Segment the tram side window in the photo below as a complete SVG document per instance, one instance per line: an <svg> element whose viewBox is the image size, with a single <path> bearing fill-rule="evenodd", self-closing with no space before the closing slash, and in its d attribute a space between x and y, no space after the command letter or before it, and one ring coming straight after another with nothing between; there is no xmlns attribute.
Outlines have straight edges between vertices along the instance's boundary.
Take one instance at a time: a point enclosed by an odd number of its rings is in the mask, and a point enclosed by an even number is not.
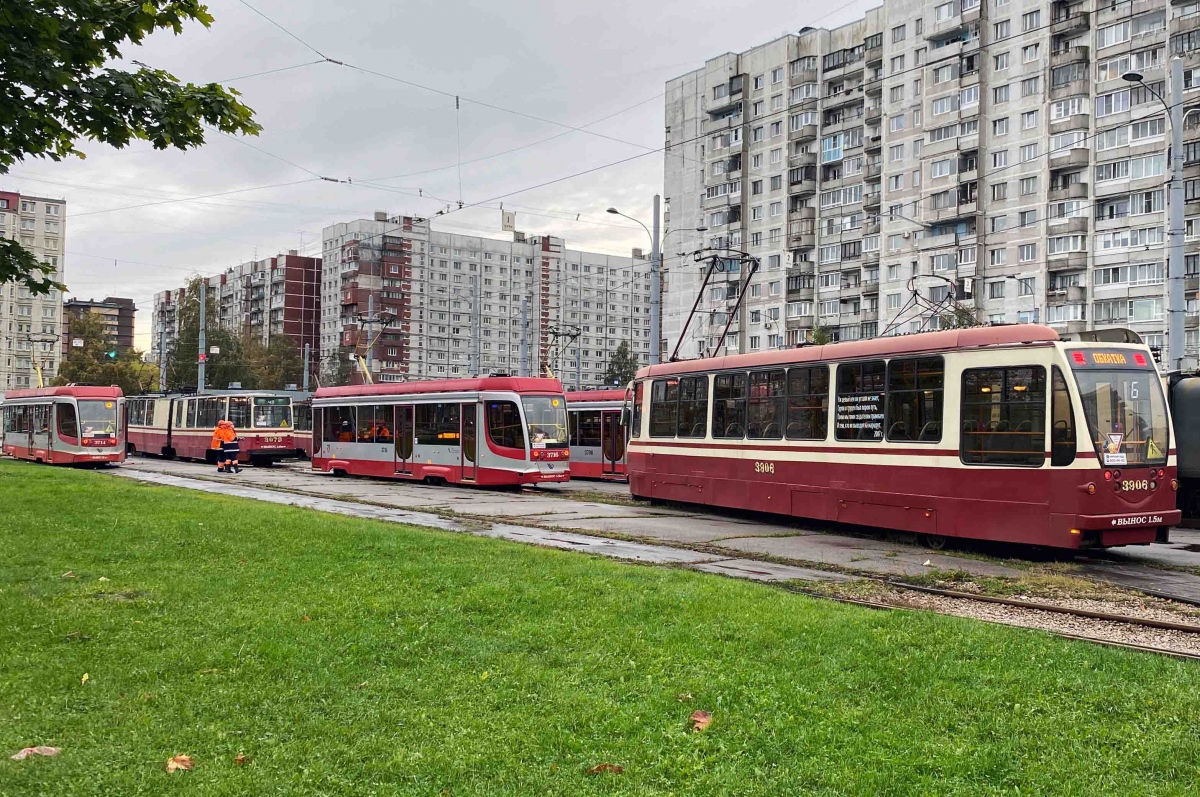
<svg viewBox="0 0 1200 797"><path fill-rule="evenodd" d="M1052 371L1053 387L1051 415L1052 415L1051 447L1052 453L1052 466L1065 466L1073 463L1076 456L1076 437L1074 413L1068 388L1061 370L1056 365Z"/></svg>
<svg viewBox="0 0 1200 797"><path fill-rule="evenodd" d="M782 439L786 413L786 372L782 369L769 371L753 372L749 375L749 388L747 436L752 439Z"/></svg>
<svg viewBox="0 0 1200 797"><path fill-rule="evenodd" d="M1046 371L1040 366L965 370L963 374L961 415L962 427L960 455L963 462L969 464L1040 466L1045 458Z"/></svg>
<svg viewBox="0 0 1200 797"><path fill-rule="evenodd" d="M57 424L59 437L77 439L79 435L76 411L74 405L65 403L57 405Z"/></svg>
<svg viewBox="0 0 1200 797"><path fill-rule="evenodd" d="M326 442L338 442L342 443L355 441L356 416L355 407L341 406L323 408L322 440Z"/></svg>
<svg viewBox="0 0 1200 797"><path fill-rule="evenodd" d="M571 436L571 446L597 447L601 445L601 412L597 410L570 412L570 422L572 427Z"/></svg>
<svg viewBox="0 0 1200 797"><path fill-rule="evenodd" d="M49 433L50 427L51 405L37 405L32 408L33 412L33 431L36 433Z"/></svg>
<svg viewBox="0 0 1200 797"><path fill-rule="evenodd" d="M893 360L888 363L887 416L887 440L894 442L939 442L942 434L944 383L944 360L940 357L914 359Z"/></svg>
<svg viewBox="0 0 1200 797"><path fill-rule="evenodd" d="M642 403L643 399L643 382L638 382L634 384L633 399L633 403L631 415L631 436L636 438L641 436Z"/></svg>
<svg viewBox="0 0 1200 797"><path fill-rule="evenodd" d="M745 438L747 406L747 375L743 373L717 375L714 380L714 398L712 416L712 429L714 438L738 439Z"/></svg>
<svg viewBox="0 0 1200 797"><path fill-rule="evenodd" d="M674 437L676 433L679 391L679 378L656 380L652 383L650 402L650 426L649 433L651 437Z"/></svg>
<svg viewBox="0 0 1200 797"><path fill-rule="evenodd" d="M486 407L486 418L489 437L493 444L502 447L521 449L525 449L525 438L519 409L516 403L509 401L488 401ZM576 423L576 416L581 413L570 413L570 421Z"/></svg>
<svg viewBox="0 0 1200 797"><path fill-rule="evenodd" d="M238 429L248 429L251 425L251 401L249 397L243 396L237 396L229 398L229 421Z"/></svg>
<svg viewBox="0 0 1200 797"><path fill-rule="evenodd" d="M188 428L197 428L197 410L198 400L187 400L186 405L187 419L186 424Z"/></svg>
<svg viewBox="0 0 1200 797"><path fill-rule="evenodd" d="M677 427L677 437L702 438L706 436L708 412L708 375L681 378L679 388L679 403Z"/></svg>
<svg viewBox="0 0 1200 797"><path fill-rule="evenodd" d="M362 443L380 443L389 444L393 442L392 424L393 418L393 407L389 405L358 405L357 410L357 432L356 441Z"/></svg>
<svg viewBox="0 0 1200 797"><path fill-rule="evenodd" d="M835 436L836 440L859 441L881 441L883 437L883 426L885 418L886 380L886 364L882 360L838 365L837 373L837 396L835 414Z"/></svg>
<svg viewBox="0 0 1200 797"><path fill-rule="evenodd" d="M788 372L788 399L786 437L791 440L825 440L828 434L829 370L827 366L791 368Z"/></svg>
<svg viewBox="0 0 1200 797"><path fill-rule="evenodd" d="M418 404L415 408L415 431L417 444L426 445L459 446L459 414L460 406L457 402L446 404Z"/></svg>

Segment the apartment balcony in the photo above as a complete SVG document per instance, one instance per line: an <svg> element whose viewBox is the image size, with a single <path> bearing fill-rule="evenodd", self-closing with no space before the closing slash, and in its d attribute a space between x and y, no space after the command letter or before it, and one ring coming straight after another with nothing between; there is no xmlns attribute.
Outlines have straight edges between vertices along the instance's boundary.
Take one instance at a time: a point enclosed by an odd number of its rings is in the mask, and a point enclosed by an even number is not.
<svg viewBox="0 0 1200 797"><path fill-rule="evenodd" d="M1046 301L1051 304L1066 303L1079 303L1087 301L1087 290L1085 286L1067 286L1069 287L1048 288L1046 292Z"/></svg>
<svg viewBox="0 0 1200 797"><path fill-rule="evenodd" d="M1051 169L1058 169L1074 167L1088 167L1090 160L1090 156L1091 150L1085 147L1076 147L1071 149L1059 152L1051 153L1049 157L1049 165Z"/></svg>
<svg viewBox="0 0 1200 797"><path fill-rule="evenodd" d="M819 70L815 69L804 69L792 73L790 79L792 85L807 83L814 83L820 80Z"/></svg>
<svg viewBox="0 0 1200 797"><path fill-rule="evenodd" d="M818 133L818 127L814 124L804 125L790 132L788 137L790 141L811 141L816 140Z"/></svg>
<svg viewBox="0 0 1200 797"><path fill-rule="evenodd" d="M1074 199L1087 199L1089 196L1088 182L1078 182L1062 187L1051 187L1048 192L1048 201L1053 202Z"/></svg>
<svg viewBox="0 0 1200 797"><path fill-rule="evenodd" d="M917 245L918 251L927 251L942 248L956 246L958 242L958 237L956 233L948 233L937 236L925 236L919 239Z"/></svg>
<svg viewBox="0 0 1200 797"><path fill-rule="evenodd" d="M812 222L816 217L816 209L812 207L803 207L790 210L788 216L790 222L805 221Z"/></svg>
<svg viewBox="0 0 1200 797"><path fill-rule="evenodd" d="M877 266L880 261L880 252L877 250L868 252L864 252L862 256L863 264L866 266Z"/></svg>
<svg viewBox="0 0 1200 797"><path fill-rule="evenodd" d="M878 234L880 231L880 224L878 216L868 216L863 226L863 234L866 235Z"/></svg>
<svg viewBox="0 0 1200 797"><path fill-rule="evenodd" d="M1060 332L1064 332L1068 334L1075 334L1087 331L1087 322L1083 320L1076 321L1056 322L1049 322L1048 325Z"/></svg>
<svg viewBox="0 0 1200 797"><path fill-rule="evenodd" d="M863 307L859 314L861 321L866 322L871 322L878 321L879 315L879 311L877 307L873 308L869 308Z"/></svg>
<svg viewBox="0 0 1200 797"><path fill-rule="evenodd" d="M877 180L881 178L882 169L881 164L871 162L864 165L864 178Z"/></svg>
<svg viewBox="0 0 1200 797"><path fill-rule="evenodd" d="M1200 288L1200 277L1194 275L1190 276L1185 276L1185 292L1197 292Z"/></svg>
<svg viewBox="0 0 1200 797"><path fill-rule="evenodd" d="M866 108L865 119L868 124L874 124L881 121L883 110L881 105L874 105Z"/></svg>
<svg viewBox="0 0 1200 797"><path fill-rule="evenodd" d="M789 233L788 243L790 248L795 249L810 249L815 247L816 238L815 233L812 229L808 229Z"/></svg>
<svg viewBox="0 0 1200 797"><path fill-rule="evenodd" d="M1091 90L1092 84L1089 79L1076 79L1061 85L1050 87L1049 96L1051 100L1056 100L1074 96L1087 95Z"/></svg>
<svg viewBox="0 0 1200 797"><path fill-rule="evenodd" d="M1200 327L1200 317L1193 315L1189 315L1185 317L1184 323L1185 329L1195 329Z"/></svg>
<svg viewBox="0 0 1200 797"><path fill-rule="evenodd" d="M957 172L957 180L960 184L973 182L978 180L978 167Z"/></svg>
<svg viewBox="0 0 1200 797"><path fill-rule="evenodd" d="M1070 63L1082 61L1090 61L1090 48L1087 46L1074 46L1063 48L1051 53L1050 60L1050 65L1052 68L1065 65Z"/></svg>
<svg viewBox="0 0 1200 797"><path fill-rule="evenodd" d="M1051 121L1049 127L1049 132L1052 134L1076 130L1086 130L1090 127L1091 119L1090 114L1075 114L1061 119Z"/></svg>
<svg viewBox="0 0 1200 797"><path fill-rule="evenodd" d="M790 155L788 161L790 167L815 166L817 161L817 154L814 150L809 152L794 154Z"/></svg>
<svg viewBox="0 0 1200 797"><path fill-rule="evenodd" d="M883 91L883 79L870 79L865 82L863 87L865 92L868 97L872 97L881 96Z"/></svg>
<svg viewBox="0 0 1200 797"><path fill-rule="evenodd" d="M878 211L881 205L881 192L877 191L875 191L868 193L864 193L863 202L864 209Z"/></svg>
<svg viewBox="0 0 1200 797"><path fill-rule="evenodd" d="M863 281L861 284L861 291L863 295L874 295L878 294L879 288L879 279L869 279Z"/></svg>
<svg viewBox="0 0 1200 797"><path fill-rule="evenodd" d="M1053 20L1051 26L1051 36L1056 36L1073 33L1081 33L1086 31L1090 28L1091 18L1090 12L1082 11Z"/></svg>
<svg viewBox="0 0 1200 797"><path fill-rule="evenodd" d="M882 135L869 135L864 137L864 151L867 153L877 153L881 152L882 146Z"/></svg>
<svg viewBox="0 0 1200 797"><path fill-rule="evenodd" d="M1051 220L1048 226L1047 235L1060 235L1070 233L1089 233L1091 221L1090 216L1076 216L1065 219Z"/></svg>
<svg viewBox="0 0 1200 797"><path fill-rule="evenodd" d="M815 297L815 289L810 286L786 291L787 301L812 301Z"/></svg>
<svg viewBox="0 0 1200 797"><path fill-rule="evenodd" d="M817 182L815 177L805 177L790 184L789 189L789 195L794 196L810 196L815 194L817 189Z"/></svg>
<svg viewBox="0 0 1200 797"><path fill-rule="evenodd" d="M882 65L883 59L883 47L881 41L878 45L871 47L865 48L865 62L868 67L874 67Z"/></svg>
<svg viewBox="0 0 1200 797"><path fill-rule="evenodd" d="M1084 270L1087 266L1087 252L1080 252L1072 252L1060 255L1053 255L1047 258L1046 265L1049 272L1056 272L1072 270Z"/></svg>
<svg viewBox="0 0 1200 797"><path fill-rule="evenodd" d="M806 315L804 316L791 316L786 319L786 329L807 329L813 327L813 315Z"/></svg>
<svg viewBox="0 0 1200 797"><path fill-rule="evenodd" d="M822 106L823 110L830 110L838 107L850 105L854 103L863 101L863 94L855 86L834 94L823 97Z"/></svg>

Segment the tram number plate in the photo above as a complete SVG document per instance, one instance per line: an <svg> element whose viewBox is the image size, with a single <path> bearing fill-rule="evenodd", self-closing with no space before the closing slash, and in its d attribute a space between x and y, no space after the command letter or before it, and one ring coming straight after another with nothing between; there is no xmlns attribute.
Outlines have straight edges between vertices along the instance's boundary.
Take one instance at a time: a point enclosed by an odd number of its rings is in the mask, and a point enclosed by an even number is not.
<svg viewBox="0 0 1200 797"><path fill-rule="evenodd" d="M279 443L283 442L283 438L278 436L264 436L261 440L265 443Z"/></svg>
<svg viewBox="0 0 1200 797"><path fill-rule="evenodd" d="M762 474L764 473L775 474L775 464L772 462L755 462L754 465L755 472Z"/></svg>
<svg viewBox="0 0 1200 797"><path fill-rule="evenodd" d="M1121 483L1121 487L1122 491L1150 490L1150 485L1149 480L1123 480Z"/></svg>

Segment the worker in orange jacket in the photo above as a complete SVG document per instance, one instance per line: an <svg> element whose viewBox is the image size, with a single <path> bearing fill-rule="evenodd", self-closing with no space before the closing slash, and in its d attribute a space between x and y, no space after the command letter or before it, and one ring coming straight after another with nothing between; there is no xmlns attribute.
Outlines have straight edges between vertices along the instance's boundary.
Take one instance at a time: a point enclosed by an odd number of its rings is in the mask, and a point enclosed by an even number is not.
<svg viewBox="0 0 1200 797"><path fill-rule="evenodd" d="M215 449L220 452L217 456L217 473L240 473L240 466L238 461L240 453L240 443L234 425L230 421L220 420L214 431L211 448Z"/></svg>

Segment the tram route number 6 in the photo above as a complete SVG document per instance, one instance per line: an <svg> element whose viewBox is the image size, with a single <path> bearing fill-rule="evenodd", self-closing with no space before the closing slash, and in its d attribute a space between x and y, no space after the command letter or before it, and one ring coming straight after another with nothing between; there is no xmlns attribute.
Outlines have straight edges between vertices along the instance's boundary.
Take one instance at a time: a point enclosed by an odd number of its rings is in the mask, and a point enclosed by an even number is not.
<svg viewBox="0 0 1200 797"><path fill-rule="evenodd" d="M775 466L773 462L754 462L754 468L756 473L766 473L775 474Z"/></svg>

